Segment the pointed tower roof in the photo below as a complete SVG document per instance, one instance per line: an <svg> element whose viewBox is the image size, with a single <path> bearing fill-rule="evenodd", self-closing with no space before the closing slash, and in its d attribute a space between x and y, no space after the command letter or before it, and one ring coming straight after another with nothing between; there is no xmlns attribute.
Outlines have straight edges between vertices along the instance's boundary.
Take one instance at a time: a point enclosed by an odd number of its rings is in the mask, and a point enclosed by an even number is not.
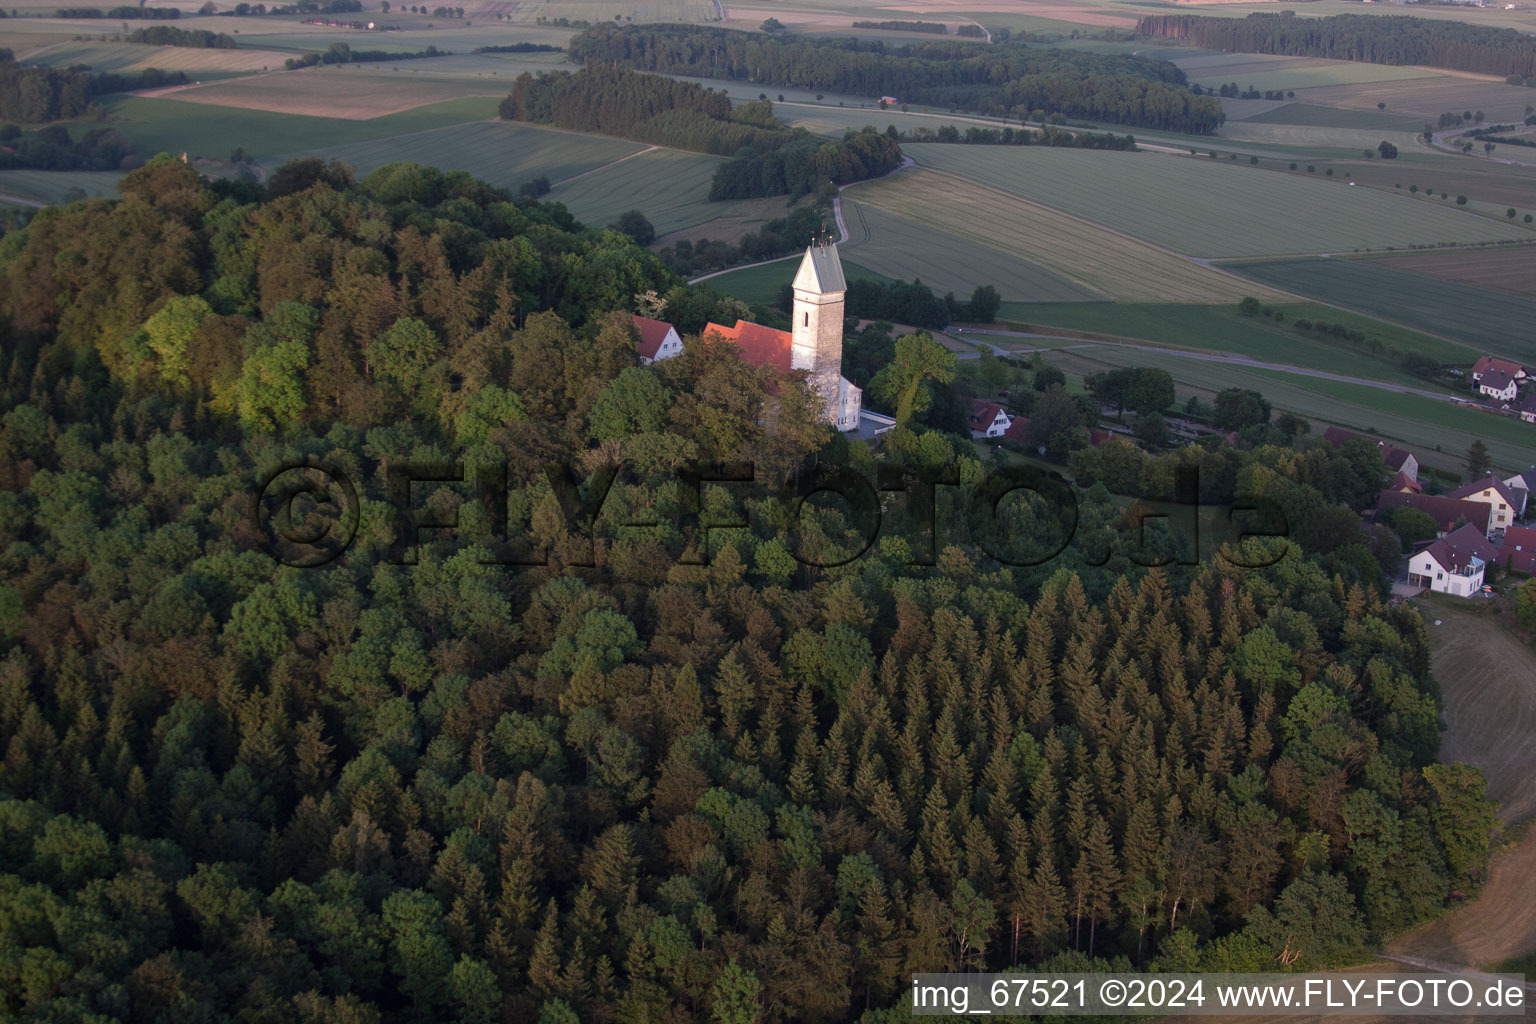
<svg viewBox="0 0 1536 1024"><path fill-rule="evenodd" d="M835 244L809 246L793 282L793 289L816 294L827 294L846 291L846 284Z"/></svg>

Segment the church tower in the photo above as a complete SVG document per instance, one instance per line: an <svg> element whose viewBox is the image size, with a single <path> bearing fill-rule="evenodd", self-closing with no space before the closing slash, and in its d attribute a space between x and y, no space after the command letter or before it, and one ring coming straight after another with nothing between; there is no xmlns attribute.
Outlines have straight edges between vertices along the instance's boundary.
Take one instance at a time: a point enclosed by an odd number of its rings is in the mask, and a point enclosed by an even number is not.
<svg viewBox="0 0 1536 1024"><path fill-rule="evenodd" d="M792 284L794 303L791 356L791 368L807 371L811 388L825 401L824 418L843 429L846 418L841 385L841 354L846 285L835 243L819 243L808 247ZM853 413L855 425L858 413L856 407Z"/></svg>

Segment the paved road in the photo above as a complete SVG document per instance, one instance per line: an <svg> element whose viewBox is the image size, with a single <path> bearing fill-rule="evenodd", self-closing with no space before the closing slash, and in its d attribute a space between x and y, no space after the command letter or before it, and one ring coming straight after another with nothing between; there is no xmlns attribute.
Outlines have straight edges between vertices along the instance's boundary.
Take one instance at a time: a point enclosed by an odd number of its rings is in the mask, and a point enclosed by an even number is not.
<svg viewBox="0 0 1536 1024"><path fill-rule="evenodd" d="M969 340L979 335L1049 340L1069 340L1076 344L1051 347L1055 349L1079 349L1107 345L1175 356L1196 360L1231 364L1353 384L1404 394L1415 395L1458 404L1467 404L1465 399L1444 393L1284 364L1268 362L1230 353L1206 352L1106 340L1080 339L1048 334L999 331L972 328L959 333L947 331L952 337ZM978 356L963 354L959 358L978 358Z"/></svg>

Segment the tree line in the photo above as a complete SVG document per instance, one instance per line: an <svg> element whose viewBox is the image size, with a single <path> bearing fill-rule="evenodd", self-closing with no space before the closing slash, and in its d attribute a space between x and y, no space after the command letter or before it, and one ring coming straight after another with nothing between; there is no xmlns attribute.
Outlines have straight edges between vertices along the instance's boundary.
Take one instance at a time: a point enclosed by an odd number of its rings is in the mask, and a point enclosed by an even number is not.
<svg viewBox="0 0 1536 1024"><path fill-rule="evenodd" d="M184 29L168 26L154 26L135 30L127 36L127 42L197 48L235 49L238 45L234 37L227 34L198 29Z"/></svg>
<svg viewBox="0 0 1536 1024"><path fill-rule="evenodd" d="M131 169L144 161L135 156L132 144L112 128L89 129L78 141L73 139L65 125L52 125L24 133L17 125L0 125L0 143L10 151L0 153L0 169L33 169L54 171Z"/></svg>
<svg viewBox="0 0 1536 1024"><path fill-rule="evenodd" d="M1244 19L1179 15L1147 15L1137 23L1138 35L1187 40L1199 46L1238 52L1316 57L1393 65L1424 65L1499 75L1536 76L1536 41L1518 30L1404 16L1344 15L1298 18L1291 12L1250 14Z"/></svg>
<svg viewBox="0 0 1536 1024"><path fill-rule="evenodd" d="M857 28L917 32L938 35L947 34L947 27L945 23L937 22L890 20L886 21L865 21L853 21L852 27Z"/></svg>
<svg viewBox="0 0 1536 1024"><path fill-rule="evenodd" d="M181 12L178 8L170 7L120 6L106 9L96 7L74 8L60 8L55 11L54 17L64 19L156 20L175 20L180 18Z"/></svg>
<svg viewBox="0 0 1536 1024"><path fill-rule="evenodd" d="M1059 503L1001 501L991 522L967 518L990 478L967 435L929 428L956 361L924 334L889 340L880 388L913 413L881 442L887 478L952 471L931 536L920 502L895 501L879 540L857 560L870 526L841 502L784 500L777 482L827 471L877 478L875 452L830 435L804 386L696 336L738 306L677 282L622 234L582 229L560 207L518 200L461 174L396 163L355 182L346 168L313 160L280 168L264 186L207 184L181 162L161 156L122 179L121 197L44 211L0 244L0 974L4 1013L63 1019L232 1019L280 1013L298 1021L896 1021L915 970L1307 969L1337 962L1476 889L1485 870L1494 808L1475 769L1435 764L1440 702L1418 613L1386 604L1380 571L1354 558L1362 527L1348 506L1331 520L1349 541L1323 555L1295 547L1268 570L1241 567L1278 550L1257 539L1198 565L1187 542L1120 509L1102 486L1076 492L1075 542L1052 560L1046 543L1067 526ZM247 507L264 469L308 457L336 466L358 484L358 537L327 569L281 566ZM1202 493L1245 486L1275 500L1366 480L1365 452L1194 449ZM412 515L460 526L399 538L387 469L458 458L505 473L506 490L419 480ZM686 331L684 355L641 368L629 315L638 304ZM753 461L762 486L686 486L677 471L698 461ZM700 517L749 525L700 535ZM602 489L602 515L572 513ZM621 463L611 485L581 482ZM1040 406L1067 399L1048 381Z"/></svg>
<svg viewBox="0 0 1536 1024"><path fill-rule="evenodd" d="M983 48L959 41L933 41L889 47L885 42L844 39L795 39L702 26L661 25L627 26L598 25L576 34L567 50L572 59L630 66L641 70L873 96L894 96L907 103L1025 118L1033 112L1199 134L1213 132L1223 121L1219 100L1190 93L1183 72L1170 63L1129 56L1040 49L1012 43Z"/></svg>
<svg viewBox="0 0 1536 1024"><path fill-rule="evenodd" d="M95 95L185 83L188 79L183 72L166 72L152 68L136 74L107 73L91 74L82 71L40 67L24 67L16 62L10 50L0 50L0 120L34 124L79 117L86 113Z"/></svg>
<svg viewBox="0 0 1536 1024"><path fill-rule="evenodd" d="M1106 132L1074 132L1047 124L1038 131L1008 126L998 129L971 126L962 131L954 125L942 125L936 131L923 126L917 126L909 132L899 132L894 125L888 127L885 134L894 141L917 143L969 144L974 145L1040 145L1058 147L1132 151L1136 150L1136 141L1133 135L1119 136Z"/></svg>
<svg viewBox="0 0 1536 1024"><path fill-rule="evenodd" d="M718 200L788 194L792 200L813 191L828 181L843 184L882 176L901 167L902 155L898 142L871 129L861 131L847 131L842 140L832 141L801 132L795 138L768 148L756 148L718 168L712 178L709 199Z"/></svg>
<svg viewBox="0 0 1536 1024"><path fill-rule="evenodd" d="M330 44L326 51L320 53L310 52L299 58L289 58L284 61L285 67L290 70L321 65L376 62L430 58L451 55L449 51L440 50L433 44L420 51L353 50L347 43L337 41Z"/></svg>

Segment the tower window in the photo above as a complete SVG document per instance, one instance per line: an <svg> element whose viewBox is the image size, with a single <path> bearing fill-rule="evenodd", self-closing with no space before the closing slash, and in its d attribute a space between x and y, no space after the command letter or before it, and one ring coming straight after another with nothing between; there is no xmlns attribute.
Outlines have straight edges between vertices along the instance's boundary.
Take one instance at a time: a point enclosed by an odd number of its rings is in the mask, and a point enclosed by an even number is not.
<svg viewBox="0 0 1536 1024"><path fill-rule="evenodd" d="M808 326L809 320L809 315L807 310L803 315L804 319L803 322L803 326Z"/></svg>

